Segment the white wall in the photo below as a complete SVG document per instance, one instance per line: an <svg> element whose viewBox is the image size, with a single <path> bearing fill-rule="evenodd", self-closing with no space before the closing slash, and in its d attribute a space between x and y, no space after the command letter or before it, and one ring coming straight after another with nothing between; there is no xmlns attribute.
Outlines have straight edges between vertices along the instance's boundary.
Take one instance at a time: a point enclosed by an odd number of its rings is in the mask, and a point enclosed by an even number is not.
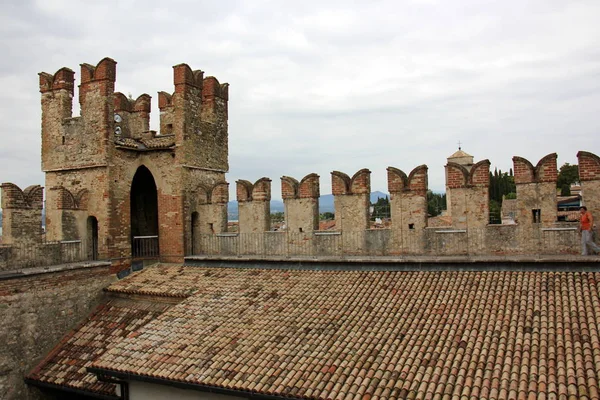
<svg viewBox="0 0 600 400"><path fill-rule="evenodd" d="M192 390L182 389L171 386L135 381L129 381L129 394L130 400L215 400L236 400L243 399L246 397L240 397L214 393Z"/></svg>

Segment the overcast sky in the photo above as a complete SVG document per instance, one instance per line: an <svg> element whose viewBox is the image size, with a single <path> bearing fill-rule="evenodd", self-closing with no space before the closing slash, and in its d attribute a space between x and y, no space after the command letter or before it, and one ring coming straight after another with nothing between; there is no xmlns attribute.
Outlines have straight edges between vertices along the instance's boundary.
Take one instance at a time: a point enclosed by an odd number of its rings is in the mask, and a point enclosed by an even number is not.
<svg viewBox="0 0 600 400"><path fill-rule="evenodd" d="M351 176L362 167L372 170L372 189L387 192L386 167L393 166L407 173L420 164L429 166L429 188L444 192L444 164L459 145L478 160L489 159L493 167L508 171L516 154L535 164L548 153L558 152L559 164L577 162L576 151L585 150L600 155L600 0L488 1L484 0L345 1L109 1L7 0L0 5L0 119L0 182L14 182L23 188L31 184L45 184L40 167L40 99L37 74L42 71L53 73L63 66L76 70L76 84L80 84L79 63L96 64L106 55L118 61L116 90L136 97L144 92L153 96L151 127L158 129L157 91L173 91L171 66L184 62L230 84L229 119L230 171L227 176L235 200L235 181L242 178L253 182L263 176L273 179L273 198L280 198L280 176L287 175L300 179L313 171L321 175L321 194L331 193L330 171L339 170Z"/></svg>

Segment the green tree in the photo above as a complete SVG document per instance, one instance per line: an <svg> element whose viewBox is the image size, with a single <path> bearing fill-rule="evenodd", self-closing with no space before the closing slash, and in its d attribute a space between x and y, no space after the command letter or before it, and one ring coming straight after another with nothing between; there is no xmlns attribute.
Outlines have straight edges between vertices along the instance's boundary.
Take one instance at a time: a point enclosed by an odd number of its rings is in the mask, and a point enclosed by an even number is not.
<svg viewBox="0 0 600 400"><path fill-rule="evenodd" d="M325 212L320 214L320 220L331 220L335 219L335 214L331 212Z"/></svg>
<svg viewBox="0 0 600 400"><path fill-rule="evenodd" d="M371 220L375 220L377 218L389 218L391 214L390 209L390 204L388 196L384 198L379 197L376 202L371 204L373 207L373 212L371 216Z"/></svg>
<svg viewBox="0 0 600 400"><path fill-rule="evenodd" d="M440 215L442 211L446 209L446 193L435 193L428 189L427 194L427 209L428 215L432 217Z"/></svg>
<svg viewBox="0 0 600 400"><path fill-rule="evenodd" d="M271 222L283 222L285 218L284 213L285 212L274 212L276 213L271 213Z"/></svg>
<svg viewBox="0 0 600 400"><path fill-rule="evenodd" d="M500 170L495 169L494 173L490 173L490 179L489 196L490 200L494 200L500 205L502 204L502 200L503 196L516 192L516 186L514 182L514 178L512 174L512 168L509 174Z"/></svg>
<svg viewBox="0 0 600 400"><path fill-rule="evenodd" d="M557 188L561 188L561 196L570 196L570 186L574 183L579 182L578 165L571 165L568 163L564 163L560 168L558 173L557 184Z"/></svg>

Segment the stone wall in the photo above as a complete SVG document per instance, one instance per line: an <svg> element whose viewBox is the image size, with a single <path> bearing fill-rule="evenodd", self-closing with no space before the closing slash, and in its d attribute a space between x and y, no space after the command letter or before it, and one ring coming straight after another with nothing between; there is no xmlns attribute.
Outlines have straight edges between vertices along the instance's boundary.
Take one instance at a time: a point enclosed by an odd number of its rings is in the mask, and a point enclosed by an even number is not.
<svg viewBox="0 0 600 400"><path fill-rule="evenodd" d="M41 213L43 205L43 188L38 185L31 186L22 191L19 187L11 183L4 183L0 185L1 197L1 204L3 211L3 216L2 225L3 229L2 244L10 244L18 242L35 243L41 242Z"/></svg>
<svg viewBox="0 0 600 400"><path fill-rule="evenodd" d="M67 332L84 319L102 300L104 296L102 289L116 279L110 271L110 263L105 263L95 267L88 266L54 272L49 272L30 270L29 275L4 274L0 275L0 316L2 320L0 327L0 398L10 400L39 399L40 395L36 389L26 386L23 380L25 374L51 350Z"/></svg>
<svg viewBox="0 0 600 400"><path fill-rule="evenodd" d="M390 206L392 225L400 234L393 235L390 244L393 253L403 254L410 253L423 248L424 244L423 242L424 238L423 232L427 225L427 197L428 183L427 166L421 165L412 170L408 176L403 171L393 167L387 167L388 190L390 193Z"/></svg>
<svg viewBox="0 0 600 400"><path fill-rule="evenodd" d="M450 161L446 166L446 189L448 213L452 218L452 226L458 229L475 228L481 228L486 226L489 221L489 168L490 164L489 160L483 160L471 166L465 166Z"/></svg>
<svg viewBox="0 0 600 400"><path fill-rule="evenodd" d="M248 233L265 232L270 230L270 211L271 189L271 180L267 178L261 178L254 183L244 180L238 180L236 183L236 190L238 205L239 233Z"/></svg>
<svg viewBox="0 0 600 400"><path fill-rule="evenodd" d="M42 168L46 172L47 202L47 238L51 240L87 240L89 217L98 221L98 240L100 257L124 261L124 268L132 255L132 246L130 198L134 175L143 166L150 171L157 187L160 258L164 261L180 261L192 251L194 228L192 222L203 230L211 223L215 232L223 231L226 224L226 215L221 202L211 208L197 202L196 195L199 187L211 188L224 183L228 165L228 84L222 84L214 77L204 77L203 71L191 69L186 63L173 66L174 93L159 92L159 102L161 135L149 130L152 97L144 93L133 99L115 91L116 75L116 61L106 57L96 65L82 64L79 97L82 117L72 118L72 102L75 72L65 67L54 74L39 73L42 101ZM202 218L192 221L194 212Z"/></svg>
<svg viewBox="0 0 600 400"><path fill-rule="evenodd" d="M594 217L596 222L600 221L600 157L594 154L583 151L577 153L578 161L578 167L584 202L589 211L592 211Z"/></svg>
<svg viewBox="0 0 600 400"><path fill-rule="evenodd" d="M318 230L319 226L319 198L320 194L319 185L319 176L316 174L309 174L299 182L294 178L285 176L281 178L281 186L282 194L285 210L285 219L286 229L290 232L310 232Z"/></svg>
<svg viewBox="0 0 600 400"><path fill-rule="evenodd" d="M357 231L362 231L369 228L369 218L370 196L371 189L370 182L370 176L371 172L367 169L362 169L357 172L351 178L343 172L335 171L331 172L332 186L332 191L334 198L336 230Z"/></svg>

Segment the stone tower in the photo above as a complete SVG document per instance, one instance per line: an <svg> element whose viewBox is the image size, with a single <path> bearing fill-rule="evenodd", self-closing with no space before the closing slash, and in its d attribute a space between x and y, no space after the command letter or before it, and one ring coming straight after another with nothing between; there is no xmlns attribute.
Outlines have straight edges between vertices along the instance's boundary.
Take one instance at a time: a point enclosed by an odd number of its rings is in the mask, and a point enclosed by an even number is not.
<svg viewBox="0 0 600 400"><path fill-rule="evenodd" d="M40 73L40 91L42 95L42 168L46 175L46 216L47 236L49 240L84 240L93 246L99 257L124 260L139 256L155 256L158 251L162 261L181 261L184 255L191 253L195 235L208 231L205 225L222 229L226 224L226 212L206 212L206 203L218 203L221 210L227 201L225 174L228 170L228 84L220 84L215 77L204 77L202 70L193 71L186 63L174 66L174 93L159 92L160 132L150 131L149 126L151 97L145 93L133 100L115 91L116 61L106 57L96 65L82 64L79 91L81 117L72 117L72 100L74 92L75 72L65 67L54 74ZM212 192L219 193L211 199Z"/></svg>

